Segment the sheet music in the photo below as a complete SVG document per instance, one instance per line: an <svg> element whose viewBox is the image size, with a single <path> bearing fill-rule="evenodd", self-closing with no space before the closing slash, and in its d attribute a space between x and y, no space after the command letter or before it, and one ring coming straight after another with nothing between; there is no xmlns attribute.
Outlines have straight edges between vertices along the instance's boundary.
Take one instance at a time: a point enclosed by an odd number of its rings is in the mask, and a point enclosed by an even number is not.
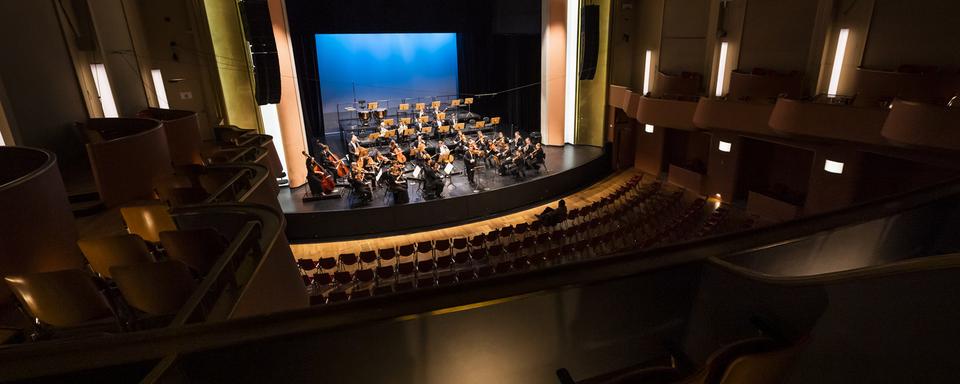
<svg viewBox="0 0 960 384"><path fill-rule="evenodd" d="M444 168L444 172L448 174L449 174L453 171L454 167L452 163L448 163Z"/></svg>
<svg viewBox="0 0 960 384"><path fill-rule="evenodd" d="M422 170L420 166L416 166L413 172L413 177L416 178L420 178L420 173L421 175Z"/></svg>

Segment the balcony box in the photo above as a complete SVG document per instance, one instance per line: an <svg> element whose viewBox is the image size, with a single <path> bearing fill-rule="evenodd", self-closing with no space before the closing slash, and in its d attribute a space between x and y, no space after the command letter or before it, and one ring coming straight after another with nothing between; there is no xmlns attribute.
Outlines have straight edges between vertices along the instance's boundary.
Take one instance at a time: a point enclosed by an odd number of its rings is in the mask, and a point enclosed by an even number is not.
<svg viewBox="0 0 960 384"><path fill-rule="evenodd" d="M835 139L872 144L885 144L886 140L881 136L880 132L888 113L888 109L880 108L868 108L843 105L808 102L793 99L779 98L770 116L769 125L774 131L785 134Z"/></svg>
<svg viewBox="0 0 960 384"><path fill-rule="evenodd" d="M802 208L797 206L767 195L754 191L750 191L748 195L747 206L747 213L759 216L766 219L777 221L787 221L798 217Z"/></svg>
<svg viewBox="0 0 960 384"><path fill-rule="evenodd" d="M678 129L689 130L696 130L693 121L693 116L697 106L697 101L690 101L670 99L662 99L640 96L635 113L637 120L641 123Z"/></svg>
<svg viewBox="0 0 960 384"><path fill-rule="evenodd" d="M960 149L960 108L955 108L896 99L892 102L892 107L881 131L882 136L891 141L904 144L955 150Z"/></svg>
<svg viewBox="0 0 960 384"><path fill-rule="evenodd" d="M770 135L774 134L768 124L775 105L770 103L736 101L702 97L698 103L693 118L694 126L705 129L718 129L732 131Z"/></svg>

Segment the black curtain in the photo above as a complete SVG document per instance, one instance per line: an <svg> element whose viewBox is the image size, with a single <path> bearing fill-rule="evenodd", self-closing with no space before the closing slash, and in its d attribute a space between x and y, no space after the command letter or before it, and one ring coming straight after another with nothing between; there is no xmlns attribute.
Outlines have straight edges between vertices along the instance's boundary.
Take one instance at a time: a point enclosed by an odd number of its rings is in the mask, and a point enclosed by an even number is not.
<svg viewBox="0 0 960 384"><path fill-rule="evenodd" d="M540 131L540 85L540 67L541 49L539 0L452 1L448 0L391 0L341 1L287 0L287 8L304 116L309 141L324 137L324 133L337 131L338 127L324 127L321 116L322 104L316 56L315 33L409 33L454 32L458 33L459 88L462 95L494 93L531 84L535 85L494 96L477 97L473 110L484 116L501 116L503 124L511 124L525 132Z"/></svg>

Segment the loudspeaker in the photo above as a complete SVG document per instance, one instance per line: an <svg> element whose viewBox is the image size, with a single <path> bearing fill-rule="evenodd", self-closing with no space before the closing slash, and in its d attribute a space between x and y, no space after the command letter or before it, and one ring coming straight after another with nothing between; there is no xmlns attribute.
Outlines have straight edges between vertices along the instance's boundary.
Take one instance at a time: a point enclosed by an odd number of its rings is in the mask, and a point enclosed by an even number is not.
<svg viewBox="0 0 960 384"><path fill-rule="evenodd" d="M581 54L580 80L592 80L596 73L599 51L599 27L600 5L584 5L581 11L581 28L580 32Z"/></svg>
<svg viewBox="0 0 960 384"><path fill-rule="evenodd" d="M254 68L255 88L255 95L258 105L275 104L280 102L281 83L278 57L276 52L254 52L252 55Z"/></svg>
<svg viewBox="0 0 960 384"><path fill-rule="evenodd" d="M279 64L268 4L266 0L244 0L239 3L243 24L245 37L250 45L254 68L255 88L255 97L259 105L279 103L281 90Z"/></svg>
<svg viewBox="0 0 960 384"><path fill-rule="evenodd" d="M250 43L252 52L269 52L276 51L276 48L268 4L266 0L244 0L240 2L240 9L246 40Z"/></svg>

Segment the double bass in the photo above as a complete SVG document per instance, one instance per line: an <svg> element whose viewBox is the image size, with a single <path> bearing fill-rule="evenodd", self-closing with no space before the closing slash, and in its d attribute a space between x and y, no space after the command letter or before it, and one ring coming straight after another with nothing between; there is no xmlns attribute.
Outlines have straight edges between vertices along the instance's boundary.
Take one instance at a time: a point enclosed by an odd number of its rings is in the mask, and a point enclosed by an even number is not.
<svg viewBox="0 0 960 384"><path fill-rule="evenodd" d="M312 165L312 169L307 169L310 171L320 179L321 192L325 195L331 193L336 188L336 184L332 176L327 173L313 157L306 153L306 151L302 151L301 154L308 158L311 165Z"/></svg>
<svg viewBox="0 0 960 384"><path fill-rule="evenodd" d="M350 176L350 170L348 166L344 163L340 157L335 155L329 148L326 144L320 143L323 149L324 154L327 156L327 160L331 163L335 165L336 170L338 177L343 178Z"/></svg>

